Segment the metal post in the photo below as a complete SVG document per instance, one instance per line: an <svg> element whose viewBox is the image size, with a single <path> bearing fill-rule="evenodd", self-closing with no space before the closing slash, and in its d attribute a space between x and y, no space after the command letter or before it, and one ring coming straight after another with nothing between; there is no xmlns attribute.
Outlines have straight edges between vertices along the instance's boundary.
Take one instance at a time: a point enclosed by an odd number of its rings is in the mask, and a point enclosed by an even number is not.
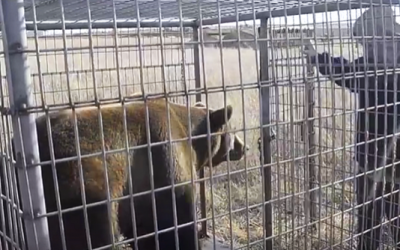
<svg viewBox="0 0 400 250"><path fill-rule="evenodd" d="M308 166L308 174L306 167L305 179L308 180L308 187L306 190L309 196L309 199L306 205L306 208L309 207L309 214L310 218L306 223L310 222L314 222L317 218L317 191L315 190L310 192L309 190L316 189L318 180L316 170L315 156L309 156L311 155L315 155L316 149L315 136L314 125L314 121L315 91L313 79L314 75L314 70L309 60L309 57L307 57L306 78L306 97L307 105L305 108L305 115L306 125L307 131L304 131L304 134L307 134L306 149L308 151L308 155L305 160L306 160L306 166ZM314 230L316 227L314 224L313 226ZM305 39L309 39L308 37Z"/></svg>
<svg viewBox="0 0 400 250"><path fill-rule="evenodd" d="M273 250L273 242L272 238L273 232L273 208L271 203L272 195L272 186L271 161L271 128L265 126L270 124L270 86L266 86L266 84L262 84L262 88L260 90L260 104L262 119L262 123L263 127L262 132L263 152L260 153L263 164L264 193L265 211L265 233L266 238L271 238L266 240L266 250ZM269 64L268 45L266 41L259 42L260 52L260 81L265 81L269 80L269 75L268 68ZM259 34L259 39L266 39L268 34L267 19L261 19Z"/></svg>
<svg viewBox="0 0 400 250"><path fill-rule="evenodd" d="M17 114L21 111L33 105L33 87L30 80L30 72L27 55L24 51L27 47L27 42L25 21L24 0L2 0L1 11L3 15L2 26L2 32L6 63L8 85L10 96L10 103L14 136L14 140L16 160L16 165L18 173L18 180L20 187L21 198L24 214L24 222L25 226L27 243L29 249L43 250L50 250L50 246L47 221L47 217L37 218L37 217L46 213L42 182L41 167L26 166L39 163L39 150L38 150L36 125L34 115L25 113Z"/></svg>
<svg viewBox="0 0 400 250"><path fill-rule="evenodd" d="M195 86L197 90L201 87L200 70L200 62L199 43L198 45L199 39L199 31L198 27L194 27L193 30L193 40L197 42L194 46L194 58L195 80ZM200 197L201 217L203 218L207 218L206 209L206 203L205 184L203 180L201 183L200 181ZM207 236L207 220L203 221L202 222L201 236L203 237ZM204 168L202 168L199 173L199 178L202 179L204 178ZM201 94L197 94L196 97L196 102L200 102L201 100Z"/></svg>

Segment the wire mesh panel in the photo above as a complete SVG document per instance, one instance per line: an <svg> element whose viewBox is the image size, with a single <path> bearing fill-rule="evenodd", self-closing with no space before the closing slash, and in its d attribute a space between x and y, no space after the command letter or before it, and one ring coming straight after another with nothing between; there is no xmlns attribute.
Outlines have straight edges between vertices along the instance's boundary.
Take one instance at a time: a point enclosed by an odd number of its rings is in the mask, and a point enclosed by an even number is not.
<svg viewBox="0 0 400 250"><path fill-rule="evenodd" d="M112 29L96 31L92 36L87 35L87 30L68 30L64 41L62 31L58 30L45 31L37 40L40 51L39 57L35 54L36 40L33 36L28 37L29 60L31 67L35 99L38 106L45 104L49 105L64 104L70 102L86 102L95 100L94 78L98 92L98 99L111 100L119 97L118 76L121 82L121 91L124 96L141 91L139 70L142 70L145 84L145 92L162 94L164 85L167 87L166 91L183 91L185 82L194 82L194 76L188 73L193 71L193 52L189 49L184 52L185 59L179 47L181 42L179 30L175 29L164 31L163 40L165 47L164 51L160 52L160 39L157 28L150 28L142 33L143 47L139 50L137 30L133 29L118 30L117 38L114 37ZM38 65L37 60L41 61L41 79L44 89L44 102L42 104ZM192 35L192 31L183 33L187 41ZM143 61L138 59L141 52ZM165 67L165 76L163 72Z"/></svg>
<svg viewBox="0 0 400 250"><path fill-rule="evenodd" d="M180 33L179 29L173 28L163 31L161 38L157 28L149 28L140 35L140 44L139 46L137 30L129 29L118 31L117 36L113 35L113 30L101 30L89 36L86 31L78 30L70 31L64 35L58 30L47 31L39 37L28 37L28 58L31 69L31 78L33 90L34 105L37 109L34 114L39 117L49 112L57 113L70 107L86 106L97 101L103 105L116 103L126 96L131 96L136 92L157 95L164 95L164 93L175 93L170 100L176 103L187 103L188 99L184 95L186 86L194 86L193 49L189 48L182 50L181 39L191 40L192 31ZM10 106L8 100L9 95L5 76L2 76L3 83L4 117L2 125L4 131L3 135L4 150L11 149L9 143L13 135L11 126L9 122L10 116L8 110ZM11 166L5 165L3 174L10 175L5 180L5 188L14 193L8 195L13 203L19 204L18 200L16 180ZM26 243L17 237L25 237L18 234L22 228L21 215L17 216L15 211L18 207L13 212L13 222L6 221L11 224L4 226L12 228L11 240L20 248ZM194 103L194 98L189 97L189 105ZM13 245L2 245L7 249ZM6 153L8 158L13 154ZM2 63L4 72L4 56ZM164 49L160 50L161 42ZM46 112L40 107L46 107ZM41 138L46 136L40 133ZM3 216L11 216L10 213ZM6 208L5 212L11 211ZM40 54L35 52L40 50Z"/></svg>
<svg viewBox="0 0 400 250"><path fill-rule="evenodd" d="M354 20L360 16L360 12L337 14L337 21L320 23L316 17L304 29L311 26L314 34L308 37L305 35L290 42L291 36L286 34L284 39L272 39L272 65L271 74L278 80L287 77L287 94L284 87L275 87L274 100L280 108L276 108L275 117L277 129L277 139L273 147L277 170L276 183L279 208L275 216L277 230L282 233L276 237L285 249L294 247L320 249L331 247L339 249L376 249L381 242L392 250L391 236L398 242L396 231L396 219L389 215L389 210L396 211L396 204L384 203L380 202L379 192L385 192L390 198L392 175L386 174L387 185L382 178L375 174L376 193L373 199L366 183L365 191L361 187L355 188L355 174L361 175L357 167L366 168L365 163L360 156L362 150L369 150L369 157L381 154L385 145L363 147L369 135L369 140L376 140L376 129L384 137L394 133L390 124L383 133L385 114L392 120L395 108L380 112L373 108L378 104L392 106L397 81L376 73L375 78L363 75L365 71L360 69L360 60L379 63L367 57L364 52L375 37L367 34L372 28L371 21L363 27L366 33L362 34L356 32L357 25ZM316 181L319 187L316 225L317 231L310 230L311 224L307 225L308 188L306 158L314 158L318 168L318 177ZM308 98L306 90L312 83L314 87L314 114L312 118L315 128L315 142L316 150L314 155L307 154L307 140L304 136L310 133L303 128L310 119L306 114ZM376 200L364 211L368 211L357 219L357 204L362 204L362 196L367 194L369 201ZM369 16L369 20L375 18L378 22L382 11L387 19L394 17L384 9L376 8L373 17ZM392 24L383 27L376 24L376 32L395 34ZM308 75L306 63L317 67L316 74ZM289 25L284 25L285 31L298 29L299 23L295 23L293 28ZM302 57L302 52L307 51L312 55L309 62ZM371 54L383 56L383 49L375 48ZM358 73L362 74L361 78L366 78L371 82L367 83L353 76ZM394 223L382 222L385 218L384 210ZM373 171L373 158L369 158L368 170ZM389 50L393 40L392 36L386 37ZM284 67L276 68L282 60L289 61ZM371 179L357 181L359 186L363 181L372 186ZM365 111L375 124L367 123ZM354 150L355 136L357 144L361 144L361 148ZM378 159L375 163L375 168L383 167ZM313 51L304 48L313 42ZM280 55L290 50L292 55ZM294 45L297 39L303 46ZM280 71L288 70L287 74L280 74ZM389 151L394 149L388 142ZM382 91L388 93L384 99ZM319 69L316 57L320 60ZM355 126L357 116L359 125ZM365 103L363 98L369 98ZM385 54L389 58L393 55ZM364 234L358 239L360 233ZM359 105L365 105L360 109ZM371 224L375 226L373 230Z"/></svg>
<svg viewBox="0 0 400 250"><path fill-rule="evenodd" d="M24 5L19 6L10 0L2 0L1 22L3 40L0 57L1 110L2 118L0 124L1 170L0 249L51 249L80 249L300 249L377 249L380 244L392 250L399 241L395 224L391 227L384 215L395 222L399 213L393 184L398 184L395 172L383 174L377 168L394 163L397 158L388 152L397 151L396 142L390 136L397 132L397 84L396 71L390 71L386 60L390 57L391 68L397 68L397 26L388 21L380 26L371 24L371 20L379 20L379 14L393 19L395 4L388 1L168 1L18 1ZM360 15L371 6L379 7L369 17ZM381 136L385 142L372 145ZM13 29L12 19L22 30ZM380 42L379 46L369 46L371 41ZM389 202L383 203L382 191ZM360 16L368 21L360 25ZM370 171L370 177L364 178L365 171ZM376 33L368 33L373 25Z"/></svg>
<svg viewBox="0 0 400 250"><path fill-rule="evenodd" d="M276 125L277 137L273 144L272 151L273 158L276 162L274 186L278 201L275 216L276 229L281 235L276 236L283 248L291 249L295 247L318 249L334 246L339 241L345 249L352 249L347 243L343 243L344 238L349 237L351 231L348 227L353 224L351 212L344 213L342 209L348 209L352 202L352 181L343 181L351 175L354 167L350 150L343 151L338 149L353 143L354 121L354 96L312 70L307 65L307 59L302 55L303 46L317 39L317 44L321 51L332 51L330 47L335 46L336 51L343 50L343 58L349 58L349 48L353 43L335 37L336 45L324 40L321 30L332 24L318 22L311 25L304 26L304 35L279 35L288 30L294 32L299 31L298 24L285 25L274 27L277 35L272 36L271 48L272 64L271 72L276 79L271 107L273 116L272 120ZM318 181L320 189L318 191L319 204L317 208L317 224L318 230L311 234L307 231L308 203L307 191L309 183L306 175L310 157L316 162L318 170ZM309 89L313 85L313 110L314 114L310 120L307 111L309 104ZM313 130L315 134L314 144L310 145L309 138L310 134L306 124L312 119L313 123ZM308 154L310 146L316 147L314 155ZM342 55L339 51L338 57Z"/></svg>

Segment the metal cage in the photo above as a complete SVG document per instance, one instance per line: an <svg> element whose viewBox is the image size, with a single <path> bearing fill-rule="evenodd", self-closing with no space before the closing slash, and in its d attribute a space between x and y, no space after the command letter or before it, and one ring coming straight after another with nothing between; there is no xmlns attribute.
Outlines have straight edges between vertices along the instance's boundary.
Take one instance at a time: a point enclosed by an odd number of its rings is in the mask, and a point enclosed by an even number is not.
<svg viewBox="0 0 400 250"><path fill-rule="evenodd" d="M150 1L2 0L0 12L3 43L0 63L1 95L1 179L0 248L50 250L52 230L48 225L48 216L58 216L63 233L63 214L80 209L88 211L95 205L87 205L83 195L81 208L62 209L59 194L53 202L45 198L41 165L46 164L56 169L60 161L41 162L41 144L45 135L37 133L37 117L48 117L52 114L64 115L70 109L73 118L79 109L137 102L146 104L150 101L163 99L189 107L203 100L210 109L232 104L234 114L230 132L240 137L247 151L239 162L228 161L213 169L202 168L191 184L200 185L194 225L201 224L199 237L203 239L202 248L263 249L353 249L357 240L355 219L357 207L354 203L355 155L354 147L356 97L344 88L336 87L332 80L317 73L311 61L300 52L311 41L331 53L353 60L361 55L350 28L356 17L348 15L346 20L332 22L317 20L315 14L350 10L368 8L375 6L398 6L398 1L381 0L269 1L218 0L214 1ZM288 18L310 14L315 18L306 25L301 23L273 25L272 20L281 17ZM124 249L129 240L114 232L111 245L95 249ZM112 206L120 203L107 192L108 220L115 222ZM103 151L98 153L105 159L110 152L102 134ZM49 202L57 203L57 211L47 212ZM78 153L69 160L82 162L85 156ZM124 146L126 154L139 148ZM163 233L156 229L154 233L156 239ZM170 249L157 243L155 249ZM173 229L177 238L179 229L176 224ZM62 236L62 249L67 249L65 240ZM74 147L79 148L80 143L78 135ZM57 180L52 191L58 193ZM84 211L85 226L89 215ZM90 235L89 228L85 227L85 235ZM94 249L88 239L88 249ZM191 143L193 139L190 135L186 140ZM386 227L387 223L380 222L380 226ZM162 142L169 146L173 141ZM207 136L211 145L209 130Z"/></svg>

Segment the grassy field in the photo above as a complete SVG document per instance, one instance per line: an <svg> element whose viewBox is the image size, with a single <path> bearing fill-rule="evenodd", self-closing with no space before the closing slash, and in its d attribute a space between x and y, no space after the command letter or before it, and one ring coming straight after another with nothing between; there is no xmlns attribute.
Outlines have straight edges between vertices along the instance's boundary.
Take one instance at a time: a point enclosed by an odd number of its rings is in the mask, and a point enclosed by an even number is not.
<svg viewBox="0 0 400 250"><path fill-rule="evenodd" d="M304 178L307 149L301 133L304 122L305 86L300 48L280 49L269 51L275 60L275 67L270 69L275 81L272 90L271 106L277 139L272 142L274 203L274 227L276 249L323 249L331 246L335 249L351 249L355 242L350 239L354 226L352 205L354 200L352 182L339 181L352 175L354 167L351 163L352 151L339 148L351 144L353 137L354 114L342 114L354 109L355 96L324 78L311 80L315 87L315 116L314 125L317 155L315 159L320 177L319 182L322 188L318 192L319 201L317 230L311 231L311 227L305 227L304 193L306 185ZM191 89L195 87L195 81L192 50L188 49L182 52L177 46L166 46L163 57L159 46L144 47L141 57L137 49L128 46L139 44L136 37L119 38L119 77L115 49L107 48L114 45L115 40L111 37L93 37L93 45L102 48L95 49L91 60L88 37L72 37L67 39L68 55L66 59L63 54L63 40L59 38L40 38L39 49L59 49L58 52L41 53L39 62L42 75L42 87L38 75L39 66L34 53L29 58L35 90L35 99L37 106L92 100L97 92L99 99L118 97L120 88L123 97L139 91L142 82L147 93L162 93L164 80L168 91ZM216 218L208 222L208 231L227 244L260 249L263 243L257 243L263 236L263 190L257 141L259 137L259 94L256 86L257 78L256 51L251 49L232 49L206 48L203 52L201 70L202 86L212 87L229 86L247 86L245 90L239 90L208 94L208 101L211 107L221 107L226 103L234 106L234 128L246 131L238 133L251 148L245 160L238 163L224 164L212 170L213 180L207 182L207 214ZM352 45L318 48L322 51L330 49L337 56L342 50L345 57L353 60L353 53L357 52ZM160 41L156 38L143 38L142 45L157 45ZM177 38L165 38L165 43L181 43ZM29 48L35 50L34 39L29 39ZM1 74L6 74L3 58L1 64ZM44 90L43 100L40 94L40 86ZM177 97L175 101L184 102L184 98ZM69 79L66 73L66 61L68 65ZM6 83L3 78L2 84L4 92ZM183 67L183 54L187 65ZM194 104L194 96L188 100ZM95 73L90 70L94 65ZM203 94L202 101L207 100ZM211 175L207 169L206 176Z"/></svg>

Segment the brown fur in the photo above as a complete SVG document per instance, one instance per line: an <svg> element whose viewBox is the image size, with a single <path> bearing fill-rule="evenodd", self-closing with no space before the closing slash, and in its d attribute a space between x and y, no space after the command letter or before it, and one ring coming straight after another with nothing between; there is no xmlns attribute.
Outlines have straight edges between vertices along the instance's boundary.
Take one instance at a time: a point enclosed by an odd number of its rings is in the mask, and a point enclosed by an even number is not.
<svg viewBox="0 0 400 250"><path fill-rule="evenodd" d="M228 161L239 161L243 159L245 152L249 150L249 146L244 144L240 137L234 133L230 132L231 128L228 123L227 128L228 131L221 136L221 141L226 143L222 143L217 153L213 156L212 161L212 166L217 166L223 162ZM206 108L206 103L198 102L193 106L204 109ZM214 109L209 108L210 111Z"/></svg>
<svg viewBox="0 0 400 250"><path fill-rule="evenodd" d="M228 132L221 135L221 139L222 143L217 153L213 156L212 161L212 166L214 167L219 165L223 162L230 161L239 161L243 159L245 152L249 150L249 146L244 144L243 140L237 135L235 133L229 132L230 128L229 123L227 128ZM206 109L206 104L202 102L198 102L193 106L202 109ZM138 91L130 95L130 97L143 97L142 92ZM160 99L159 99L153 101L157 101L164 102L166 100ZM209 162L206 166L210 166ZM186 127L189 124L185 123ZM208 108L212 111L214 109ZM186 120L184 122L187 122L187 118Z"/></svg>
<svg viewBox="0 0 400 250"><path fill-rule="evenodd" d="M60 192L61 207L65 209L82 205L81 177L84 183L86 204L107 200L108 189L105 175L108 175L110 199L128 196L125 200L114 201L108 211L107 205L97 205L87 209L92 248L111 244L111 228L117 229L115 215L117 215L121 233L129 238L133 237L131 210L131 200L129 196L129 177L132 178L133 193L143 192L151 189L147 147L131 150L127 156L126 151L115 153L106 153L104 159L107 165L107 171L105 171L102 155L85 157L85 155L102 152L102 141L99 124L98 110L92 108L76 109L81 164L76 160L56 163L57 178ZM192 172L197 171L209 162L207 137L195 139L190 146L187 140L155 146L151 149L154 173L154 187L158 188L176 183L192 180ZM123 107L116 105L106 106L101 109L105 151L126 148L126 143L131 147L147 144L146 129L146 106L140 102L126 105L127 136L124 127L124 116ZM77 156L74 127L74 115L70 110L49 115L51 125L55 159ZM68 249L88 249L85 230L84 213L80 210L64 213L63 218L64 230ZM169 139L169 129L165 101L147 101L150 126L150 142L161 142ZM138 236L154 232L151 195L147 194L134 199L137 230ZM193 200L195 196L195 187L190 184L175 188L178 224L193 221ZM169 103L171 139L182 139L188 137L188 118L186 106ZM172 198L171 189L155 193L156 202L158 230L173 227ZM48 165L42 165L42 170L47 212L52 212L57 210L52 168ZM45 115L36 119L41 162L50 160L50 154ZM206 117L206 109L191 107L192 136L207 134ZM178 230L180 249L194 249L194 224ZM62 244L57 216L53 216L48 218L52 249L62 249ZM210 111L210 132L221 132L226 125L224 109ZM159 234L160 250L175 249L174 232ZM154 237L138 240L139 249L155 249ZM211 136L212 157L216 155L221 146L221 136ZM229 121L232 114L232 107L226 107ZM109 211L113 220L107 220ZM80 173L80 164L82 168L82 177Z"/></svg>

